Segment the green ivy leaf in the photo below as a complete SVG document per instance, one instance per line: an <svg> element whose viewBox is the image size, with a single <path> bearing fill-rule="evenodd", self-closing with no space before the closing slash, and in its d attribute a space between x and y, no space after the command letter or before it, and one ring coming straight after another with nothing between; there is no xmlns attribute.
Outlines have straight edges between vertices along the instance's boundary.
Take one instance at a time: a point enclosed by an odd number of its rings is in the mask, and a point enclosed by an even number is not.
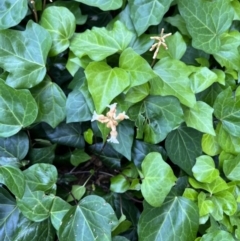
<svg viewBox="0 0 240 241"><path fill-rule="evenodd" d="M203 155L196 158L196 162L192 169L193 175L199 182L210 183L214 181L218 176L219 178L219 170L215 168L215 164L213 159L211 157L204 155Z"/></svg>
<svg viewBox="0 0 240 241"><path fill-rule="evenodd" d="M110 182L111 182L110 186L110 190L113 192L118 193L124 193L128 190L130 186L130 182L128 181L127 177L126 177L121 174L111 177Z"/></svg>
<svg viewBox="0 0 240 241"><path fill-rule="evenodd" d="M211 54L218 52L220 48L221 44L220 36L227 30L228 30L231 25L232 21L234 17L234 12L232 7L229 1L221 0L217 0L213 2L209 1L201 0L194 0L190 1L186 0L181 0L178 4L179 10L182 16L186 22L187 28L193 40L192 46L199 49ZM198 30L201 29L201 31Z"/></svg>
<svg viewBox="0 0 240 241"><path fill-rule="evenodd" d="M145 124L144 129L144 141L152 143L157 143L165 139L168 133L181 124L183 120L183 113L179 101L175 97L169 96L161 97L163 96L148 96L143 102L142 107L142 111L144 114L148 123Z"/></svg>
<svg viewBox="0 0 240 241"><path fill-rule="evenodd" d="M233 32L225 33L223 34L221 38L221 46L219 50L215 53L213 54L214 58L218 61L220 65L230 69L233 69L239 71L240 61L240 57L239 53L238 48L240 44L240 33L237 31L231 31Z"/></svg>
<svg viewBox="0 0 240 241"><path fill-rule="evenodd" d="M177 165L187 173L192 176L192 167L193 167L195 163L195 159L202 154L201 146L201 142L202 134L199 132L191 128L184 126L182 126L177 129L171 132L167 137L165 142L165 146L167 151L167 153L172 162Z"/></svg>
<svg viewBox="0 0 240 241"><path fill-rule="evenodd" d="M6 241L14 240L13 236L16 231L19 220L19 211L16 206L16 201L8 191L2 187L0 189L0 214L1 212L0 218L1 222L0 223L0 228L1 240Z"/></svg>
<svg viewBox="0 0 240 241"><path fill-rule="evenodd" d="M86 55L90 57L93 61L100 61L113 54L125 50L133 37L133 33L128 30L120 21L116 21L114 25L113 29L108 31L107 29L94 27L93 26L92 30L87 30L83 33L75 34L71 41L70 45L70 49L76 57L80 58Z"/></svg>
<svg viewBox="0 0 240 241"><path fill-rule="evenodd" d="M117 9L121 7L123 3L123 0L77 0L75 1L81 2L90 6L98 7L99 8L105 11L109 10L113 10Z"/></svg>
<svg viewBox="0 0 240 241"><path fill-rule="evenodd" d="M7 77L6 82L9 86L16 88L30 88L36 85L42 81L45 76L46 72L45 62L52 43L51 37L49 33L43 28L39 25L30 20L27 25L25 31L18 31L9 29L1 31L0 46L0 66L6 71L10 73Z"/></svg>
<svg viewBox="0 0 240 241"><path fill-rule="evenodd" d="M142 171L144 178L142 181L141 190L142 194L147 202L154 207L158 207L161 206L168 193L169 193L173 185L175 184L176 178L171 168L162 158L161 154L160 154L156 152L152 152L147 155L144 159L141 165L142 167Z"/></svg>
<svg viewBox="0 0 240 241"><path fill-rule="evenodd" d="M99 115L106 108L115 97L121 93L129 86L130 82L128 75L126 71L120 68L112 68L104 62L93 62L88 65L85 71L87 80L88 82L89 90L91 94L95 105L96 111Z"/></svg>
<svg viewBox="0 0 240 241"><path fill-rule="evenodd" d="M31 92L37 104L39 109L37 118L34 122L45 122L52 126L54 128L61 122L65 119L65 115L66 97L64 93L60 87L58 85L51 81L50 77L46 77L44 81L35 87L31 89Z"/></svg>
<svg viewBox="0 0 240 241"><path fill-rule="evenodd" d="M164 241L193 241L196 237L198 229L199 224L199 220L198 207L194 202L183 197L168 197L164 202L161 207L154 208L149 205L145 203L144 205L144 209L140 217L138 228L139 241L153 240ZM170 232L169 227L172 227Z"/></svg>
<svg viewBox="0 0 240 241"><path fill-rule="evenodd" d="M56 167L50 164L42 163L38 163L40 164L35 164L31 166L23 172L23 173L25 177L26 183L31 191L47 191L53 189L55 189L55 184L57 180L58 174Z"/></svg>
<svg viewBox="0 0 240 241"><path fill-rule="evenodd" d="M1 183L7 186L8 189L18 198L22 198L25 188L25 179L23 174L21 170L18 168L11 166L4 165L6 166L0 166L0 183Z"/></svg>
<svg viewBox="0 0 240 241"><path fill-rule="evenodd" d="M193 89L194 93L198 93L206 89L210 86L215 82L219 79L218 78L217 74L210 70L206 67L201 67L203 68L198 68L197 71L190 76L192 91Z"/></svg>
<svg viewBox="0 0 240 241"><path fill-rule="evenodd" d="M73 35L75 30L76 24L75 16L65 7L60 7L52 6L45 9L42 14L41 17L39 24L47 30L50 34L52 38L52 45L49 54L49 56L54 56L62 52L68 48L70 44L69 38L70 39Z"/></svg>
<svg viewBox="0 0 240 241"><path fill-rule="evenodd" d="M32 221L36 222L40 222L50 217L50 212L54 198L53 194L47 195L42 191L35 191L33 192L26 186L25 192L23 197L21 198L23 199L17 199L17 206L26 218L27 218Z"/></svg>
<svg viewBox="0 0 240 241"><path fill-rule="evenodd" d="M128 102L135 103L139 102L149 95L149 87L148 83L146 83L144 84L130 88L127 93L125 97L125 101Z"/></svg>
<svg viewBox="0 0 240 241"><path fill-rule="evenodd" d="M157 95L161 95L165 96L168 95L172 95L178 98L181 103L189 107L193 107L196 102L196 99L194 93L191 88L191 83L188 77L191 72L190 68L189 68L182 62L178 60L168 58L164 58L159 60L154 67L155 73L161 78L156 78L152 80L151 84L153 84L152 90L152 94Z"/></svg>
<svg viewBox="0 0 240 241"><path fill-rule="evenodd" d="M160 23L164 15L168 10L170 6L170 5L173 0L129 0L130 11L131 17L133 21L134 26L139 36L147 30L150 25L156 25Z"/></svg>
<svg viewBox="0 0 240 241"><path fill-rule="evenodd" d="M130 240L122 236L116 236L114 237L113 237L112 241L128 241Z"/></svg>
<svg viewBox="0 0 240 241"><path fill-rule="evenodd" d="M212 135L215 136L215 131L213 127L213 121L212 114L214 110L213 108L212 108L204 102L200 101L197 101L195 105L191 108L185 108L184 113L185 120L188 127L191 127L200 131L204 133L207 133Z"/></svg>
<svg viewBox="0 0 240 241"><path fill-rule="evenodd" d="M119 67L127 71L130 77L130 83L131 81L130 87L141 85L147 82L156 76L152 70L152 69L146 60L139 55L133 50L130 48L126 48L122 53L119 60Z"/></svg>
<svg viewBox="0 0 240 241"><path fill-rule="evenodd" d="M70 161L72 165L77 166L80 164L85 162L91 159L91 158L86 152L85 153L83 149L77 149L73 151L71 155Z"/></svg>
<svg viewBox="0 0 240 241"><path fill-rule="evenodd" d="M234 159L228 160L224 160L223 165L223 169L224 173L229 180L238 181L240 181L240 155L237 155Z"/></svg>
<svg viewBox="0 0 240 241"><path fill-rule="evenodd" d="M37 116L38 109L35 101L32 96L28 90L16 90L6 85L3 80L0 79L0 107L1 111L0 120L0 137L8 137L13 135L17 133L22 128L26 127L33 123Z"/></svg>
<svg viewBox="0 0 240 241"><path fill-rule="evenodd" d="M222 127L233 136L239 136L240 134L240 128L239 124L240 120L240 96L232 96L232 92L231 87L228 87L228 88L220 93L217 97L214 104L214 113L217 118L222 122Z"/></svg>
<svg viewBox="0 0 240 241"><path fill-rule="evenodd" d="M55 229L58 231L61 225L62 220L66 213L70 210L71 206L71 205L59 197L55 197L53 201L52 206L50 212L51 222Z"/></svg>
<svg viewBox="0 0 240 241"><path fill-rule="evenodd" d="M111 240L111 229L117 225L118 221L112 208L104 199L98 196L90 195L81 200L77 206L73 207L67 212L62 221L59 231L59 241L67 240L76 241L91 241L97 238L100 240L109 241Z"/></svg>
<svg viewBox="0 0 240 241"><path fill-rule="evenodd" d="M203 235L201 239L198 241L227 241L225 240L230 241L234 241L234 239L232 235L232 234L229 233L225 231L221 230L216 230L212 232L210 232L208 233Z"/></svg>
<svg viewBox="0 0 240 241"><path fill-rule="evenodd" d="M70 202L74 200L74 199L76 200L80 200L84 195L86 191L86 187L85 186L77 185L72 185L71 194L73 195L69 195L67 199L68 202Z"/></svg>
<svg viewBox="0 0 240 241"><path fill-rule="evenodd" d="M215 136L208 134L204 134L202 138L202 148L203 152L210 156L214 156L220 153L221 151L221 149L219 145L217 140L217 136Z"/></svg>
<svg viewBox="0 0 240 241"><path fill-rule="evenodd" d="M171 57L169 58L180 60L183 56L187 49L187 46L182 36L179 32L174 32L176 33L172 35L167 38L166 39L166 43L168 47L167 51L159 51L157 57L159 59L161 59L165 57Z"/></svg>
<svg viewBox="0 0 240 241"><path fill-rule="evenodd" d="M0 26L0 30L5 29L7 29L16 25L24 18L28 10L28 1L26 0L8 0L4 1L4 5L2 2L1 7Z"/></svg>
<svg viewBox="0 0 240 241"><path fill-rule="evenodd" d="M23 132L20 132L15 135L7 138L0 138L0 156L3 157L18 158L16 159L21 160L25 157L29 150L29 140L27 134Z"/></svg>

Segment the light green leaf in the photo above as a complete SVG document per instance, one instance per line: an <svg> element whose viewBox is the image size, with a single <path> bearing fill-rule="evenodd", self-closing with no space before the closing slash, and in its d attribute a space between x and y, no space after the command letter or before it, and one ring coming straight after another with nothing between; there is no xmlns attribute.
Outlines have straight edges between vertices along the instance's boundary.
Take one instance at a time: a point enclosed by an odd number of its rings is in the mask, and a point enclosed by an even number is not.
<svg viewBox="0 0 240 241"><path fill-rule="evenodd" d="M206 89L210 86L215 82L217 81L218 77L213 71L209 70L210 69L206 67L202 67L197 69L197 72L193 73L190 77L191 85L191 87L194 93L198 93Z"/></svg>
<svg viewBox="0 0 240 241"><path fill-rule="evenodd" d="M146 119L144 126L144 141L149 142L155 144L165 139L168 133L180 125L183 120L183 113L179 101L175 97L169 96L161 97L163 96L149 96L143 101L142 108L142 113L144 113Z"/></svg>
<svg viewBox="0 0 240 241"><path fill-rule="evenodd" d="M0 65L5 71L10 72L5 82L10 86L17 88L30 88L36 85L42 81L45 76L46 72L46 68L45 64L47 56L51 46L52 42L50 34L43 28L39 25L30 20L27 25L25 31L19 31L10 29L1 31L0 46Z"/></svg>
<svg viewBox="0 0 240 241"><path fill-rule="evenodd" d="M8 86L0 78L0 137L8 137L13 135L23 128L33 123L37 116L38 111L37 104L28 90L16 90Z"/></svg>
<svg viewBox="0 0 240 241"><path fill-rule="evenodd" d="M228 87L228 88L220 93L217 97L214 104L214 113L217 118L222 122L222 127L233 136L240 136L240 124L239 126L240 120L240 96L233 96L232 93L231 87Z"/></svg>
<svg viewBox="0 0 240 241"><path fill-rule="evenodd" d="M215 131L213 127L213 119L212 114L214 110L214 109L204 102L200 101L197 101L195 105L191 108L185 108L184 111L184 115L187 126L198 130L204 133L207 133L212 135L215 136Z"/></svg>
<svg viewBox="0 0 240 241"><path fill-rule="evenodd" d="M125 101L128 102L135 103L139 102L149 95L149 87L148 83L146 83L144 84L130 88L125 97Z"/></svg>
<svg viewBox="0 0 240 241"><path fill-rule="evenodd" d="M212 156L218 155L221 151L221 147L219 145L217 140L217 136L215 136L208 134L204 134L202 138L202 142L201 142L203 153L204 151L207 155Z"/></svg>
<svg viewBox="0 0 240 241"><path fill-rule="evenodd" d="M47 8L43 11L43 12L41 16L40 25L46 29L50 34L52 38L52 45L49 54L49 56L54 56L62 52L68 48L70 44L69 38L70 39L73 35L75 30L76 24L75 16L65 7L60 7L52 6Z"/></svg>
<svg viewBox="0 0 240 241"><path fill-rule="evenodd" d="M207 215L213 211L214 209L214 205L212 201L213 200L208 200L207 197L206 193L202 192L200 192L198 196L198 201L199 213L200 217L203 217Z"/></svg>
<svg viewBox="0 0 240 241"><path fill-rule="evenodd" d="M126 48L122 53L119 60L119 67L127 71L130 77L130 83L131 81L130 87L141 85L147 82L156 76L147 61L138 54L133 50L130 48Z"/></svg>
<svg viewBox="0 0 240 241"><path fill-rule="evenodd" d="M139 241L153 240L160 241L193 241L196 237L198 229L199 224L199 220L198 207L194 202L183 197L168 197L164 202L161 207L155 208L147 204L144 205L144 209L140 217L139 222L138 229Z"/></svg>
<svg viewBox="0 0 240 241"><path fill-rule="evenodd" d="M87 161L91 159L91 157L86 153L85 153L83 149L76 149L72 152L71 156L70 161L72 165L77 166L82 163Z"/></svg>
<svg viewBox="0 0 240 241"><path fill-rule="evenodd" d="M198 192L194 189L190 188L185 188L184 193L183 192L182 196L193 201L197 201L198 196Z"/></svg>
<svg viewBox="0 0 240 241"><path fill-rule="evenodd" d="M82 198L86 191L86 187L85 186L77 185L72 185L71 193L72 194L68 196L67 201L68 202L70 202L74 200L75 197L75 200L80 200Z"/></svg>
<svg viewBox="0 0 240 241"><path fill-rule="evenodd" d="M6 185L9 190L18 198L22 198L25 188L25 179L23 174L21 170L18 168L12 166L8 166L7 165L3 166L0 166L0 183Z"/></svg>
<svg viewBox="0 0 240 241"><path fill-rule="evenodd" d="M5 1L1 3L1 7L0 26L0 30L5 29L7 29L16 25L24 18L28 10L28 1L26 0L3 0Z"/></svg>
<svg viewBox="0 0 240 241"><path fill-rule="evenodd" d="M234 241L234 239L232 235L232 234L229 233L225 231L221 230L218 230L211 232L203 235L201 239L198 241Z"/></svg>
<svg viewBox="0 0 240 241"><path fill-rule="evenodd" d="M48 218L50 216L50 212L54 198L55 197L51 194L52 195L47 195L42 191L35 191L33 192L26 186L25 192L23 197L21 198L23 199L17 199L17 205L20 210L23 214L26 217L30 220L35 222L39 222L44 220Z"/></svg>
<svg viewBox="0 0 240 241"><path fill-rule="evenodd" d="M142 169L142 172L144 177L142 181L141 190L142 194L145 199L150 205L154 207L158 207L161 206L168 193L169 193L173 185L175 184L176 178L171 168L162 158L161 154L160 154L156 152L152 152L147 155L144 159L141 165Z"/></svg>
<svg viewBox="0 0 240 241"><path fill-rule="evenodd" d="M123 3L123 0L77 0L75 1L80 2L90 6L92 6L100 8L100 9L105 11L109 10L113 10L117 9L121 7Z"/></svg>
<svg viewBox="0 0 240 241"><path fill-rule="evenodd" d="M113 54L125 50L133 37L133 33L128 30L120 21L116 21L114 25L113 29L108 31L106 28L101 28L93 27L92 30L87 30L83 33L75 34L71 41L70 45L70 49L76 57L80 58L87 55L94 61L100 61Z"/></svg>
<svg viewBox="0 0 240 241"><path fill-rule="evenodd" d="M223 128L222 124L220 124L219 130L217 134L217 139L218 143L222 150L223 150L226 152L237 155L239 152L240 154L240 144L239 146L240 141L240 137L238 136L234 136L232 135Z"/></svg>
<svg viewBox="0 0 240 241"><path fill-rule="evenodd" d="M182 126L177 129L171 132L167 137L165 142L165 146L167 151L167 153L172 162L177 165L187 173L192 176L192 167L193 167L195 163L195 159L202 154L201 143L202 134L199 132L191 128L184 126Z"/></svg>
<svg viewBox="0 0 240 241"><path fill-rule="evenodd" d="M234 12L232 7L229 1L221 0L212 1L198 0L194 0L190 1L186 0L181 0L178 4L179 9L180 13L186 22L187 28L193 40L192 45L196 48L200 49L210 54L218 52L220 48L221 44L220 36L227 30L228 30L232 23L234 16Z"/></svg>
<svg viewBox="0 0 240 241"><path fill-rule="evenodd" d="M130 182L128 181L127 177L126 177L121 174L111 177L110 182L111 182L110 186L110 190L113 192L118 193L124 193L128 190L130 186Z"/></svg>
<svg viewBox="0 0 240 241"><path fill-rule="evenodd" d="M224 190L228 189L229 187L225 181L220 177L217 177L215 180L210 183L205 183L199 182L192 178L189 178L189 182L193 188L194 187L196 189L203 189L207 191L211 194L215 194Z"/></svg>
<svg viewBox="0 0 240 241"><path fill-rule="evenodd" d="M218 176L219 178L219 170L215 168L215 165L214 160L210 157L206 155L203 155L196 158L196 162L192 169L193 175L199 182L210 183L214 181Z"/></svg>
<svg viewBox="0 0 240 241"><path fill-rule="evenodd" d="M175 32L174 34L166 38L166 41L165 41L168 47L167 51L159 51L157 57L159 59L166 57L171 57L169 58L180 60L186 51L187 47L187 46L182 36L179 32Z"/></svg>
<svg viewBox="0 0 240 241"><path fill-rule="evenodd" d="M223 169L224 173L229 180L238 181L240 181L240 154L233 159L229 160L224 160L223 165Z"/></svg>
<svg viewBox="0 0 240 241"><path fill-rule="evenodd" d="M123 92L125 88L129 87L130 81L127 73L125 70L118 68L112 68L104 62L93 62L88 65L85 71L87 80L88 82L89 90L91 94L95 105L96 111L99 115L105 109L116 96Z"/></svg>
<svg viewBox="0 0 240 241"><path fill-rule="evenodd" d="M52 206L50 212L51 222L55 229L58 231L61 225L62 220L65 215L69 210L71 207L71 205L59 197L55 197L53 201Z"/></svg>
<svg viewBox="0 0 240 241"><path fill-rule="evenodd" d="M22 160L25 157L29 150L29 140L27 134L24 132L20 132L15 135L7 138L0 138L0 157L2 157L17 158L18 160Z"/></svg>
<svg viewBox="0 0 240 241"><path fill-rule="evenodd" d="M38 163L40 164L35 164L31 166L23 172L23 173L25 177L26 183L31 191L47 191L53 189L55 189L55 187L57 180L58 175L56 167L50 164L44 163Z"/></svg>
<svg viewBox="0 0 240 241"><path fill-rule="evenodd" d="M92 241L97 239L100 241L111 241L111 231L118 223L116 216L111 206L102 198L98 196L90 195L81 200L77 206L73 207L67 212L62 221L59 231L59 241L69 240L74 241Z"/></svg>
<svg viewBox="0 0 240 241"><path fill-rule="evenodd" d="M168 58L164 58L158 61L154 67L154 71L160 78L153 79L151 83L152 87L152 94L157 95L161 95L165 96L168 95L172 95L178 98L181 103L189 107L193 107L196 102L196 99L194 93L191 88L191 83L188 77L191 71L184 63L178 60Z"/></svg>
<svg viewBox="0 0 240 241"><path fill-rule="evenodd" d="M240 55L238 49L238 48L240 44L240 33L237 31L232 31L228 33L224 33L221 38L221 45L219 50L213 54L214 58L218 61L221 66L224 67L231 69L233 69L239 71L240 61Z"/></svg>
<svg viewBox="0 0 240 241"><path fill-rule="evenodd" d="M160 23L164 15L168 10L170 6L170 5L173 0L129 0L130 11L131 17L133 21L134 26L139 36L147 30L150 25L156 25Z"/></svg>
<svg viewBox="0 0 240 241"><path fill-rule="evenodd" d="M59 86L53 82L51 80L49 77L46 77L44 81L35 87L31 89L31 92L38 106L38 114L37 118L34 122L45 122L47 123L54 128L61 122L65 119L66 113L65 115L66 98L65 94Z"/></svg>

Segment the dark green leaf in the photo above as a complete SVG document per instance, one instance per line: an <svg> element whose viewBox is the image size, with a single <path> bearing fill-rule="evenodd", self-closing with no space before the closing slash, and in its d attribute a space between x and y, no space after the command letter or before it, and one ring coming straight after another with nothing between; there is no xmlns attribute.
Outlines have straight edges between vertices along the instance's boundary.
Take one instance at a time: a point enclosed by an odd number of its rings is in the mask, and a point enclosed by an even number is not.
<svg viewBox="0 0 240 241"><path fill-rule="evenodd" d="M43 27L50 33L53 42L49 53L50 56L54 56L62 52L68 48L70 44L69 38L70 39L73 35L75 30L76 24L75 16L68 9L64 7L58 7L52 6L47 8L43 11L40 22L40 25Z"/></svg>
<svg viewBox="0 0 240 241"><path fill-rule="evenodd" d="M164 15L168 10L170 6L170 5L173 0L129 0L131 18L133 19L133 23L136 30L139 36L147 30L150 25L156 25L160 23Z"/></svg>
<svg viewBox="0 0 240 241"><path fill-rule="evenodd" d="M128 241L130 240L122 236L116 236L114 237L113 237L112 241Z"/></svg>
<svg viewBox="0 0 240 241"><path fill-rule="evenodd" d="M6 165L4 166L0 166L0 183L5 184L12 193L18 198L22 198L25 188L25 179L23 174L21 170L20 172L20 169L12 166L8 166Z"/></svg>
<svg viewBox="0 0 240 241"><path fill-rule="evenodd" d="M190 1L186 0L180 0L178 6L181 14L186 22L187 28L189 32L193 39L193 47L203 50L208 53L215 53L219 51L221 44L220 36L227 30L228 30L232 22L234 16L234 12L232 7L229 1L221 0L212 1L198 0L194 0Z"/></svg>
<svg viewBox="0 0 240 241"><path fill-rule="evenodd" d="M88 196L81 200L77 206L73 207L67 212L62 221L59 231L59 241L67 240L76 241L92 241L97 238L100 241L106 241L111 240L111 229L117 225L118 221L113 210L109 204L105 202L103 198L97 196L91 195L93 196Z"/></svg>
<svg viewBox="0 0 240 241"><path fill-rule="evenodd" d="M0 137L8 137L13 135L17 133L21 128L26 127L33 123L37 116L38 110L36 103L32 96L28 90L16 90L6 85L3 80L0 79L0 107L1 111L0 120Z"/></svg>
<svg viewBox="0 0 240 241"><path fill-rule="evenodd" d="M195 158L201 155L202 154L201 143L202 134L199 132L191 128L189 128L185 126L182 126L177 129L173 131L167 136L165 144L167 152L168 155L172 162L177 165L190 175L192 175L192 167L194 166L195 162Z"/></svg>
<svg viewBox="0 0 240 241"><path fill-rule="evenodd" d="M160 154L156 152L150 152L144 159L141 165L142 169L143 178L141 188L142 195L149 204L155 207L157 207L161 206L164 200L170 191L176 180L176 178L171 168L162 158L161 154Z"/></svg>
<svg viewBox="0 0 240 241"><path fill-rule="evenodd" d="M44 81L35 87L31 89L31 92L38 106L38 110L39 110L37 118L34 122L45 122L52 126L54 128L61 122L65 119L65 115L66 97L64 93L60 87L57 84L53 83L49 77L46 77Z"/></svg>
<svg viewBox="0 0 240 241"><path fill-rule="evenodd" d="M164 202L160 208L154 208L149 205L145 203L144 210L141 215L139 222L138 232L139 236L139 241L153 240L162 241L193 241L196 237L197 232L199 224L198 209L197 205L194 202L182 197L176 197L172 198L167 198Z"/></svg>
<svg viewBox="0 0 240 241"><path fill-rule="evenodd" d="M28 1L26 0L4 0L1 5L0 27L0 30L9 28L18 24L25 16L27 12L28 8Z"/></svg>
<svg viewBox="0 0 240 241"><path fill-rule="evenodd" d="M6 138L0 138L0 156L3 157L17 158L18 160L22 160L26 155L28 153L29 147L29 140L27 135L23 132L19 132L19 133L13 136Z"/></svg>
<svg viewBox="0 0 240 241"><path fill-rule="evenodd" d="M7 84L15 88L30 88L36 85L42 81L46 73L46 69L45 64L48 52L49 52L52 42L50 34L43 28L39 25L29 20L25 31L21 31L11 30L10 29L1 31L0 46L0 65L4 70L10 72L6 80Z"/></svg>

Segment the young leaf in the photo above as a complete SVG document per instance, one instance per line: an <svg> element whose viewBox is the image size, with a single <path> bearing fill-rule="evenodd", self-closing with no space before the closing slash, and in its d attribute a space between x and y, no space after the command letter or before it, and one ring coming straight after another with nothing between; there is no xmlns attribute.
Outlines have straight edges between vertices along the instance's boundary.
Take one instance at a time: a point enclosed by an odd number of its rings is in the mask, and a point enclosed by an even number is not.
<svg viewBox="0 0 240 241"><path fill-rule="evenodd" d="M22 198L25 188L25 179L23 174L21 170L18 168L12 166L8 166L7 165L3 166L0 166L0 183L6 185L9 190L18 198Z"/></svg>
<svg viewBox="0 0 240 241"><path fill-rule="evenodd" d="M232 21L234 17L234 12L232 7L229 1L221 0L214 1L214 2L202 0L194 0L190 1L186 0L181 0L178 4L179 10L186 23L188 31L192 37L193 41L192 45L196 48L200 49L208 53L215 53L219 51L221 44L220 36L231 26ZM198 30L201 29L201 31Z"/></svg>
<svg viewBox="0 0 240 241"><path fill-rule="evenodd" d="M227 241L225 240L230 241L234 241L234 239L232 235L231 233L230 235L230 233L223 230L216 230L212 232L210 232L208 233L203 235L201 239L198 241Z"/></svg>
<svg viewBox="0 0 240 241"><path fill-rule="evenodd" d="M91 94L96 108L96 112L100 114L105 109L107 105L109 105L114 98L125 90L130 84L130 80L126 71L120 68L112 68L104 62L91 62L86 69L86 77L88 82L89 90Z"/></svg>
<svg viewBox="0 0 240 241"><path fill-rule="evenodd" d="M141 165L142 167L142 171L144 178L142 181L141 190L142 193L145 199L150 205L154 207L158 207L161 206L168 193L169 193L176 180L176 178L171 168L162 158L161 154L160 154L156 152L152 152L147 155L144 159Z"/></svg>
<svg viewBox="0 0 240 241"><path fill-rule="evenodd" d="M223 165L223 169L224 173L229 180L238 181L240 181L240 154L233 159L229 160L224 160Z"/></svg>
<svg viewBox="0 0 240 241"><path fill-rule="evenodd" d="M97 28L95 27L91 30L87 30L83 33L75 34L70 44L70 50L79 58L84 57L82 56L88 55L92 60L96 61L100 61L113 54L126 49L131 40L134 34L128 30L120 21L114 23L113 30L108 31L107 29L103 28Z"/></svg>
<svg viewBox="0 0 240 241"><path fill-rule="evenodd" d="M185 120L188 127L191 127L200 131L204 133L207 133L212 135L215 136L215 131L213 127L212 112L213 114L214 109L212 108L204 102L200 101L197 101L195 105L191 108L185 108L184 113Z"/></svg>
<svg viewBox="0 0 240 241"><path fill-rule="evenodd" d="M43 28L39 25L30 20L27 25L25 31L21 31L13 30L9 29L1 31L0 46L0 65L5 71L9 72L6 81L7 84L15 88L30 88L36 85L42 81L45 76L46 72L45 62L52 43L51 37L49 33Z"/></svg>
<svg viewBox="0 0 240 241"><path fill-rule="evenodd" d="M38 110L36 103L32 96L28 90L16 90L6 85L3 80L0 79L0 107L1 111L0 120L0 137L7 137L11 136L15 134L24 127L28 126L33 123L37 116Z"/></svg>
<svg viewBox="0 0 240 241"><path fill-rule="evenodd" d="M35 87L31 89L31 92L38 106L39 111L38 114L37 118L34 122L46 122L54 128L61 122L65 119L65 115L66 97L64 93L60 87L57 84L53 83L49 77L46 77L44 81Z"/></svg>
<svg viewBox="0 0 240 241"><path fill-rule="evenodd" d="M74 15L67 8L63 7L58 7L52 6L47 8L43 11L43 12L41 16L40 25L46 29L50 34L53 42L49 53L49 56L54 56L62 52L68 48L70 44L69 39L73 36L75 29L76 25L76 21Z"/></svg>
<svg viewBox="0 0 240 241"><path fill-rule="evenodd" d="M231 87L228 87L227 89L223 91L218 95L214 104L214 113L217 118L222 121L222 127L233 136L239 136L240 134L240 128L239 124L240 120L240 96L233 97Z"/></svg>
<svg viewBox="0 0 240 241"><path fill-rule="evenodd" d="M217 140L217 136L215 136L208 134L204 134L202 137L202 142L201 142L203 153L204 151L207 155L212 156L214 156L220 153L221 152L221 148L218 143Z"/></svg>
<svg viewBox="0 0 240 241"><path fill-rule="evenodd" d="M200 156L201 157L196 158L196 162L192 169L193 175L199 182L210 183L214 181L218 176L219 178L219 170L215 168L215 164L212 158L208 156L204 155Z"/></svg>
<svg viewBox="0 0 240 241"><path fill-rule="evenodd" d="M180 126L179 128L173 131L167 136L165 144L167 152L168 155L172 162L177 165L187 173L192 176L192 167L193 167L195 163L195 159L202 154L201 146L201 142L202 134L199 132L191 128L185 127L187 126Z"/></svg>
<svg viewBox="0 0 240 241"><path fill-rule="evenodd" d="M77 0L75 1L81 2L90 6L98 7L99 8L105 11L110 10L114 10L120 8L122 6L123 0Z"/></svg>
<svg viewBox="0 0 240 241"><path fill-rule="evenodd" d="M139 241L153 240L164 241L193 241L196 237L198 229L199 223L199 211L197 206L194 202L183 197L168 197L164 202L161 207L156 208L152 207L146 203L144 205L144 209L140 217L138 228ZM171 228L169 231L169 226ZM181 222L178 221L181 220Z"/></svg>
<svg viewBox="0 0 240 241"><path fill-rule="evenodd" d="M24 18L28 10L28 1L26 0L5 0L3 5L3 2L2 1L1 7L0 26L0 30L5 29L7 29L16 25Z"/></svg>
<svg viewBox="0 0 240 241"><path fill-rule="evenodd" d="M76 149L72 152L71 156L70 161L72 165L77 166L80 164L85 162L91 159L91 157L82 149Z"/></svg>
<svg viewBox="0 0 240 241"><path fill-rule="evenodd" d="M134 51L130 48L126 48L122 53L119 60L119 67L127 71L130 76L130 83L131 81L130 87L141 85L147 82L156 76L153 71L152 69L145 59L140 56Z"/></svg>
<svg viewBox="0 0 240 241"><path fill-rule="evenodd" d="M74 241L91 241L97 238L100 240L109 241L111 240L111 229L117 225L118 221L112 208L103 198L94 195L90 195L81 200L77 206L73 207L67 212L62 221L59 231L59 241L69 240Z"/></svg>
<svg viewBox="0 0 240 241"><path fill-rule="evenodd" d="M152 80L151 84L153 84L152 90L152 94L161 95L165 96L168 95L172 95L178 98L181 103L189 107L193 107L196 102L196 99L194 93L191 88L191 84L188 77L191 71L184 63L178 60L168 58L164 58L158 61L154 67L155 73L161 78L156 78Z"/></svg>
<svg viewBox="0 0 240 241"><path fill-rule="evenodd" d="M131 17L133 21L134 26L139 36L147 30L150 25L156 25L160 23L164 15L168 10L170 6L170 5L173 0L129 0L130 11Z"/></svg>

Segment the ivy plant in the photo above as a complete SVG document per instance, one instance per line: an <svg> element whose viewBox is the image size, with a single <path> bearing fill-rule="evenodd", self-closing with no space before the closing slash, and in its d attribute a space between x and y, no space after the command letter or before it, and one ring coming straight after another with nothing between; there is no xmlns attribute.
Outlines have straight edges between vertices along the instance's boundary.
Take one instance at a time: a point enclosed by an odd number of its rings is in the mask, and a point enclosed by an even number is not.
<svg viewBox="0 0 240 241"><path fill-rule="evenodd" d="M240 34L239 30L240 16L240 2L236 0L23 0L2 0L0 4L0 234L2 241L138 241L235 241L240 240L240 79Z"/></svg>

